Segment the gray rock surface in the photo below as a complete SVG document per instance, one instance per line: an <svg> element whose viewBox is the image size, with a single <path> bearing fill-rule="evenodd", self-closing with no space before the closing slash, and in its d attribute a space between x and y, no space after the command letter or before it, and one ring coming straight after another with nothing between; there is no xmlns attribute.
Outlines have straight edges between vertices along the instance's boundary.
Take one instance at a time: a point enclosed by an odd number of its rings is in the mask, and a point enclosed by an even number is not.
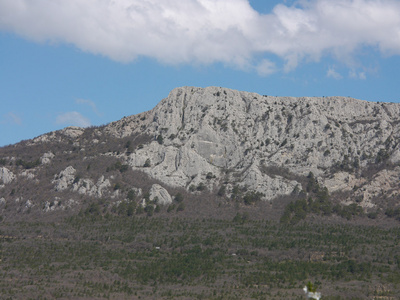
<svg viewBox="0 0 400 300"><path fill-rule="evenodd" d="M48 152L43 154L43 155L40 160L41 160L42 165L43 164L48 164L50 163L52 158L54 158L55 155L50 151Z"/></svg>
<svg viewBox="0 0 400 300"><path fill-rule="evenodd" d="M271 199L279 195L290 194L298 182L286 178L277 174L265 174L260 166L276 166L287 169L299 176L305 176L311 171L319 178L319 182L333 191L351 189L353 184L351 180L342 181L347 175L334 175L333 168L342 169L364 167L374 162L383 153L396 163L400 161L400 154L396 148L400 131L400 105L391 103L374 103L345 97L303 98L262 96L254 93L243 92L216 87L201 88L185 87L175 89L151 111L109 124L105 130L117 137L126 137L142 131L154 137L154 141L128 155L126 161L132 168L142 170L152 177L172 186L189 187L203 182L210 190L220 183L221 179L227 177L234 184L245 185L266 195L264 199ZM217 177L211 182L204 179L210 172ZM146 160L152 162L150 167L144 168ZM162 143L157 142L159 136L163 136Z"/></svg>
<svg viewBox="0 0 400 300"><path fill-rule="evenodd" d="M0 167L0 181L5 184L7 184L13 181L14 180L16 176L8 169L4 167Z"/></svg>
<svg viewBox="0 0 400 300"><path fill-rule="evenodd" d="M0 170L1 197L5 199L29 199L34 207L45 207L48 212L62 206L68 208L67 199L102 198L117 202L126 201L140 201L144 197L137 195L128 197L128 191L143 191L143 195L149 193L152 200L157 197L159 205L173 202L168 190L183 188L192 193L201 193L206 189L215 194L223 185L227 199L238 186L243 191L263 193L263 200L269 201L283 195L289 195L300 188L305 189L308 174L312 172L321 187L326 187L330 193L343 193L343 203L351 203L356 201L366 209L375 207L383 199L394 201L400 197L398 181L400 177L400 104L367 102L346 97L275 97L217 87L200 88L194 87L183 87L175 89L152 110L127 117L104 126L89 128L70 127L43 135L20 144L14 154L9 148L1 157L3 165ZM52 194L47 196L45 200L32 198L29 192L36 193L42 187L47 187L51 181ZM23 195L8 196L18 184L32 187ZM35 201L47 201L49 205L36 205ZM21 153L25 153L22 160L27 164L18 164ZM39 160L41 164L28 164ZM54 208L55 201L62 203ZM36 154L31 154L31 149L36 149Z"/></svg>
<svg viewBox="0 0 400 300"><path fill-rule="evenodd" d="M157 204L164 205L168 205L172 203L172 199L170 195L166 189L161 186L157 184L153 184L150 190L150 200L153 201L157 200Z"/></svg>
<svg viewBox="0 0 400 300"><path fill-rule="evenodd" d="M68 166L67 168L59 173L51 183L55 184L54 189L57 191L62 191L68 188L74 182L76 170L71 166Z"/></svg>

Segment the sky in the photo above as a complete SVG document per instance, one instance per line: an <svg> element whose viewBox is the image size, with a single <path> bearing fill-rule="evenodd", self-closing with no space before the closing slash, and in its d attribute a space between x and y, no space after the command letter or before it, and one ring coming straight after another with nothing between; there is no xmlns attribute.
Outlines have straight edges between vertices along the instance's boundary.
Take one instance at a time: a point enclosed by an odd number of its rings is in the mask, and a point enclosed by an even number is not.
<svg viewBox="0 0 400 300"><path fill-rule="evenodd" d="M302 0L298 1L246 0L0 0L0 146L12 144L69 126L98 126L151 109L176 87L187 86L205 87L217 86L275 96L347 96L368 101L400 103L400 0Z"/></svg>

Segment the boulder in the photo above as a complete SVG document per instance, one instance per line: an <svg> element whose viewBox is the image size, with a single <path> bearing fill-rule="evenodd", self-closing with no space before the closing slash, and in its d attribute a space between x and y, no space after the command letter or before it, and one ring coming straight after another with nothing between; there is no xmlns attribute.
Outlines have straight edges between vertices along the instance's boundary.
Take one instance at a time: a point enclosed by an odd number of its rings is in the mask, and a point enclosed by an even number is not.
<svg viewBox="0 0 400 300"><path fill-rule="evenodd" d="M157 199L157 204L164 205L168 205L172 203L172 199L170 195L166 189L161 186L157 184L153 184L150 190L150 200L153 201L156 199Z"/></svg>
<svg viewBox="0 0 400 300"><path fill-rule="evenodd" d="M54 187L56 191L61 191L66 189L71 185L72 185L75 179L75 175L76 171L72 166L68 166L68 167L59 173L59 175L56 175L54 180L51 182L55 184L55 187Z"/></svg>
<svg viewBox="0 0 400 300"><path fill-rule="evenodd" d="M16 177L11 171L4 167L0 167L0 180L5 184L7 184L13 181L15 178Z"/></svg>

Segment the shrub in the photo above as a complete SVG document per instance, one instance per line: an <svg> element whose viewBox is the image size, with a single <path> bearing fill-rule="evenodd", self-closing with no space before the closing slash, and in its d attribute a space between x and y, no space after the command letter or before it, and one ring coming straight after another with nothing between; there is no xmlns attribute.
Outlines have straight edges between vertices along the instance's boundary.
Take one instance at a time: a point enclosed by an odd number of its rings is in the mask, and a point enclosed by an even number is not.
<svg viewBox="0 0 400 300"><path fill-rule="evenodd" d="M154 206L151 204L147 205L144 209L144 210L147 214L147 216L152 216L154 213Z"/></svg>
<svg viewBox="0 0 400 300"><path fill-rule="evenodd" d="M252 192L247 192L243 198L245 205L250 205L261 200L262 197L266 195L260 192L250 191Z"/></svg>
<svg viewBox="0 0 400 300"><path fill-rule="evenodd" d="M178 193L176 194L174 199L176 200L174 201L181 202L185 199L184 198L183 195L180 193Z"/></svg>
<svg viewBox="0 0 400 300"><path fill-rule="evenodd" d="M163 138L161 134L157 136L157 141L160 145L163 144Z"/></svg>
<svg viewBox="0 0 400 300"><path fill-rule="evenodd" d="M205 184L201 182L201 184L200 182L196 189L198 191L202 191L206 189L206 188Z"/></svg>
<svg viewBox="0 0 400 300"><path fill-rule="evenodd" d="M149 158L147 158L143 167L150 167L151 166L151 162Z"/></svg>
<svg viewBox="0 0 400 300"><path fill-rule="evenodd" d="M217 193L218 196L223 197L225 196L226 190L226 186L224 185L222 185L219 189Z"/></svg>
<svg viewBox="0 0 400 300"><path fill-rule="evenodd" d="M206 178L207 180L215 178L216 177L215 174L214 176L212 172L208 172L206 176Z"/></svg>
<svg viewBox="0 0 400 300"><path fill-rule="evenodd" d="M128 193L127 196L128 199L130 200L134 200L136 196L136 195L135 191L131 189Z"/></svg>
<svg viewBox="0 0 400 300"><path fill-rule="evenodd" d="M178 206L176 210L178 212L183 211L185 208L185 206L183 202L181 202Z"/></svg>

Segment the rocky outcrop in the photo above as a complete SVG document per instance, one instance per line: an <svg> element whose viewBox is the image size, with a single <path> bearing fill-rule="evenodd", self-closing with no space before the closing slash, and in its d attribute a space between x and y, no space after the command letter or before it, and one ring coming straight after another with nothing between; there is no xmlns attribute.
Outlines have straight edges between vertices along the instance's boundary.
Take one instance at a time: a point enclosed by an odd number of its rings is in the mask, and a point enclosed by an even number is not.
<svg viewBox="0 0 400 300"><path fill-rule="evenodd" d="M0 167L0 185L2 181L2 183L7 184L11 182L15 179L15 175L8 169L4 167Z"/></svg>
<svg viewBox="0 0 400 300"><path fill-rule="evenodd" d="M223 177L233 184L244 185L265 195L264 199L271 199L279 195L290 194L299 182L283 176L266 174L261 171L261 166L276 166L287 169L296 176L305 176L311 171L319 180L320 184L327 186L330 191L349 190L354 187L354 180L345 178L358 177L358 170L387 159L395 164L400 161L397 147L400 133L400 105L391 103L375 103L344 97L303 98L262 96L257 94L214 87L205 88L183 87L174 90L151 111L135 116L128 117L108 125L104 130L117 137L126 137L140 132L144 132L154 137L154 141L129 154L125 160L132 168L140 170L168 185L189 188L194 185L203 184L211 190L220 185ZM206 176L211 173L215 178L206 180Z"/></svg>
<svg viewBox="0 0 400 300"><path fill-rule="evenodd" d="M109 179L105 179L104 175L103 175L97 180L96 184L90 179L80 179L75 183L73 185L73 191L77 191L80 194L88 195L90 196L101 197L103 196L105 191L107 191L110 186L111 188L111 184Z"/></svg>
<svg viewBox="0 0 400 300"><path fill-rule="evenodd" d="M168 205L172 203L172 199L170 195L166 189L161 186L157 184L153 184L150 190L150 195L149 199L152 201L156 201L158 203L156 204L164 205Z"/></svg>
<svg viewBox="0 0 400 300"><path fill-rule="evenodd" d="M283 195L307 193L307 176L311 173L320 188L326 187L329 193L343 193L343 203L356 202L366 208L373 208L383 199L394 201L400 197L398 182L400 174L400 105L392 103L375 103L344 97L276 97L215 87L202 88L192 87L176 88L152 110L124 118L105 126L86 128L70 127L43 135L14 147L16 155L9 148L7 154L0 155L0 170L1 197L8 201L18 184L31 187L34 195L42 185L54 193L47 197L45 210L51 211L63 206L66 200L54 197L81 198L88 197L120 203L129 203L135 201L156 199L158 204L170 204L172 200L168 190L183 188L189 193L201 193L206 190L215 194L220 190L226 199L240 191L242 198L247 194L269 201ZM29 194L28 188L25 195L15 195L12 199L24 197L32 202L32 208L44 206L36 204ZM136 191L143 191L143 195L139 195ZM19 155L25 153L22 160Z"/></svg>
<svg viewBox="0 0 400 300"><path fill-rule="evenodd" d="M51 183L55 184L54 189L57 191L62 191L68 188L74 182L76 170L71 166L70 166L65 169L59 173Z"/></svg>
<svg viewBox="0 0 400 300"><path fill-rule="evenodd" d="M52 161L50 160L53 159L55 155L50 151L48 152L43 154L43 155L40 160L41 160L42 165L43 164L48 164Z"/></svg>

